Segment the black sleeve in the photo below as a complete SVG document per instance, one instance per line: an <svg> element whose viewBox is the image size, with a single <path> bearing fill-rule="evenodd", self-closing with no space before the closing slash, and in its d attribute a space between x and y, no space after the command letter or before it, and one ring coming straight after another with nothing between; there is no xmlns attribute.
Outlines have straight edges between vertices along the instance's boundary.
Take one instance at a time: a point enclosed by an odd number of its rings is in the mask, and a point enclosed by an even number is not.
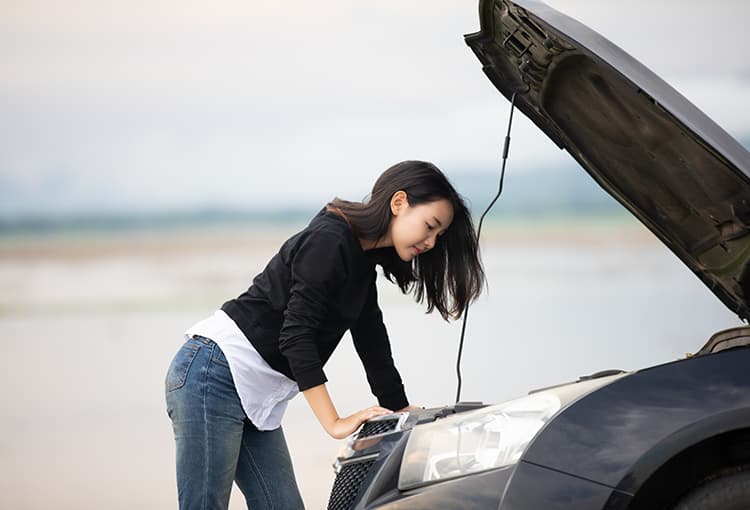
<svg viewBox="0 0 750 510"><path fill-rule="evenodd" d="M388 335L382 318L382 314L377 301L377 289L375 281L376 274L373 269L373 275L365 305L358 321L351 331L352 336L356 350L364 366L372 393L376 396L381 406L396 411L409 405L401 378L394 364Z"/></svg>
<svg viewBox="0 0 750 510"><path fill-rule="evenodd" d="M284 319L279 338L279 349L289 362L290 368L298 384L300 392L324 383L328 380L323 371L323 366L316 343L316 338L321 324L326 316L332 295L345 279L348 269L346 251L346 245L342 239L333 234L322 232L311 232L300 244L291 261L291 281L289 298L284 314Z"/></svg>

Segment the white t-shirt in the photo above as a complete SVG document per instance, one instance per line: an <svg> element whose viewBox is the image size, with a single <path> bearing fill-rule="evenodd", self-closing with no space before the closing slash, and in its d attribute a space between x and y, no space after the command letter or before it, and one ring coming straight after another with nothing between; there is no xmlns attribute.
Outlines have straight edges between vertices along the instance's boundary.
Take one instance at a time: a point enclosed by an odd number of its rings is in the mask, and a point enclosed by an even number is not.
<svg viewBox="0 0 750 510"><path fill-rule="evenodd" d="M213 315L189 328L185 334L187 338L198 335L211 339L221 348L228 362L237 392L246 415L259 430L273 430L279 428L287 403L300 392L297 383L283 374L271 368L255 349L236 324L224 311L218 310Z"/></svg>

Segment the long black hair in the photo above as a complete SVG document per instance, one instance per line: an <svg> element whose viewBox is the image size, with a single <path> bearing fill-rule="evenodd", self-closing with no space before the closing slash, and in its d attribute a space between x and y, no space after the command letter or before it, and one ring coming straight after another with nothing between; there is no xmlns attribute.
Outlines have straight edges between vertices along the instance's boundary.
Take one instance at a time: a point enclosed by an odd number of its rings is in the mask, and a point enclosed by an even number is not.
<svg viewBox="0 0 750 510"><path fill-rule="evenodd" d="M418 161L405 161L394 165L381 174L375 183L368 199L362 202L352 202L336 198L328 204L328 209L339 209L346 217L357 238L378 242L386 235L392 216L391 199L397 191L405 191L410 207L447 198L453 208L453 220L442 236L438 236L434 247L408 262L402 261L393 248L377 248L373 250L388 279L398 285L402 292L413 294L417 302L427 301L427 313L437 309L444 319L459 319L467 304L479 297L484 283L484 273L480 259L476 234L469 211L463 199L440 170L433 163Z"/></svg>

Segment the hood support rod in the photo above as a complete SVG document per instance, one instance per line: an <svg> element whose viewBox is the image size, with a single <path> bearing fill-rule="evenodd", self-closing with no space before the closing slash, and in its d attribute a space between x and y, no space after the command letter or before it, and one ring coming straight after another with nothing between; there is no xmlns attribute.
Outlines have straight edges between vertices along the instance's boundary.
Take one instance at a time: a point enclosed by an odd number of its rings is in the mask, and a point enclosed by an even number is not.
<svg viewBox="0 0 750 510"><path fill-rule="evenodd" d="M477 230L477 243L479 242L484 218L497 201L503 189L503 184L506 164L509 151L511 129L516 96L517 92L513 92L511 99L511 107L509 117L508 126L503 148L501 169L498 190L496 194L481 216ZM468 301L463 312L463 319L456 364L457 382L456 404L460 401L461 390L462 386L461 365L462 354L469 307Z"/></svg>

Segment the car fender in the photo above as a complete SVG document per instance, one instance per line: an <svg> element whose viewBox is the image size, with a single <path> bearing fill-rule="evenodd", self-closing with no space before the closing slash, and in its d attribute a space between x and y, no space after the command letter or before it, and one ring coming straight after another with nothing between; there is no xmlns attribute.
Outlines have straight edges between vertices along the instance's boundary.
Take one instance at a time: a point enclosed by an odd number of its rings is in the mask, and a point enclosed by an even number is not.
<svg viewBox="0 0 750 510"><path fill-rule="evenodd" d="M632 494L663 464L680 452L710 437L750 425L750 348L743 347L708 355L694 357L645 369L621 378L579 399L553 417L537 435L521 457L522 461L571 475Z"/></svg>

